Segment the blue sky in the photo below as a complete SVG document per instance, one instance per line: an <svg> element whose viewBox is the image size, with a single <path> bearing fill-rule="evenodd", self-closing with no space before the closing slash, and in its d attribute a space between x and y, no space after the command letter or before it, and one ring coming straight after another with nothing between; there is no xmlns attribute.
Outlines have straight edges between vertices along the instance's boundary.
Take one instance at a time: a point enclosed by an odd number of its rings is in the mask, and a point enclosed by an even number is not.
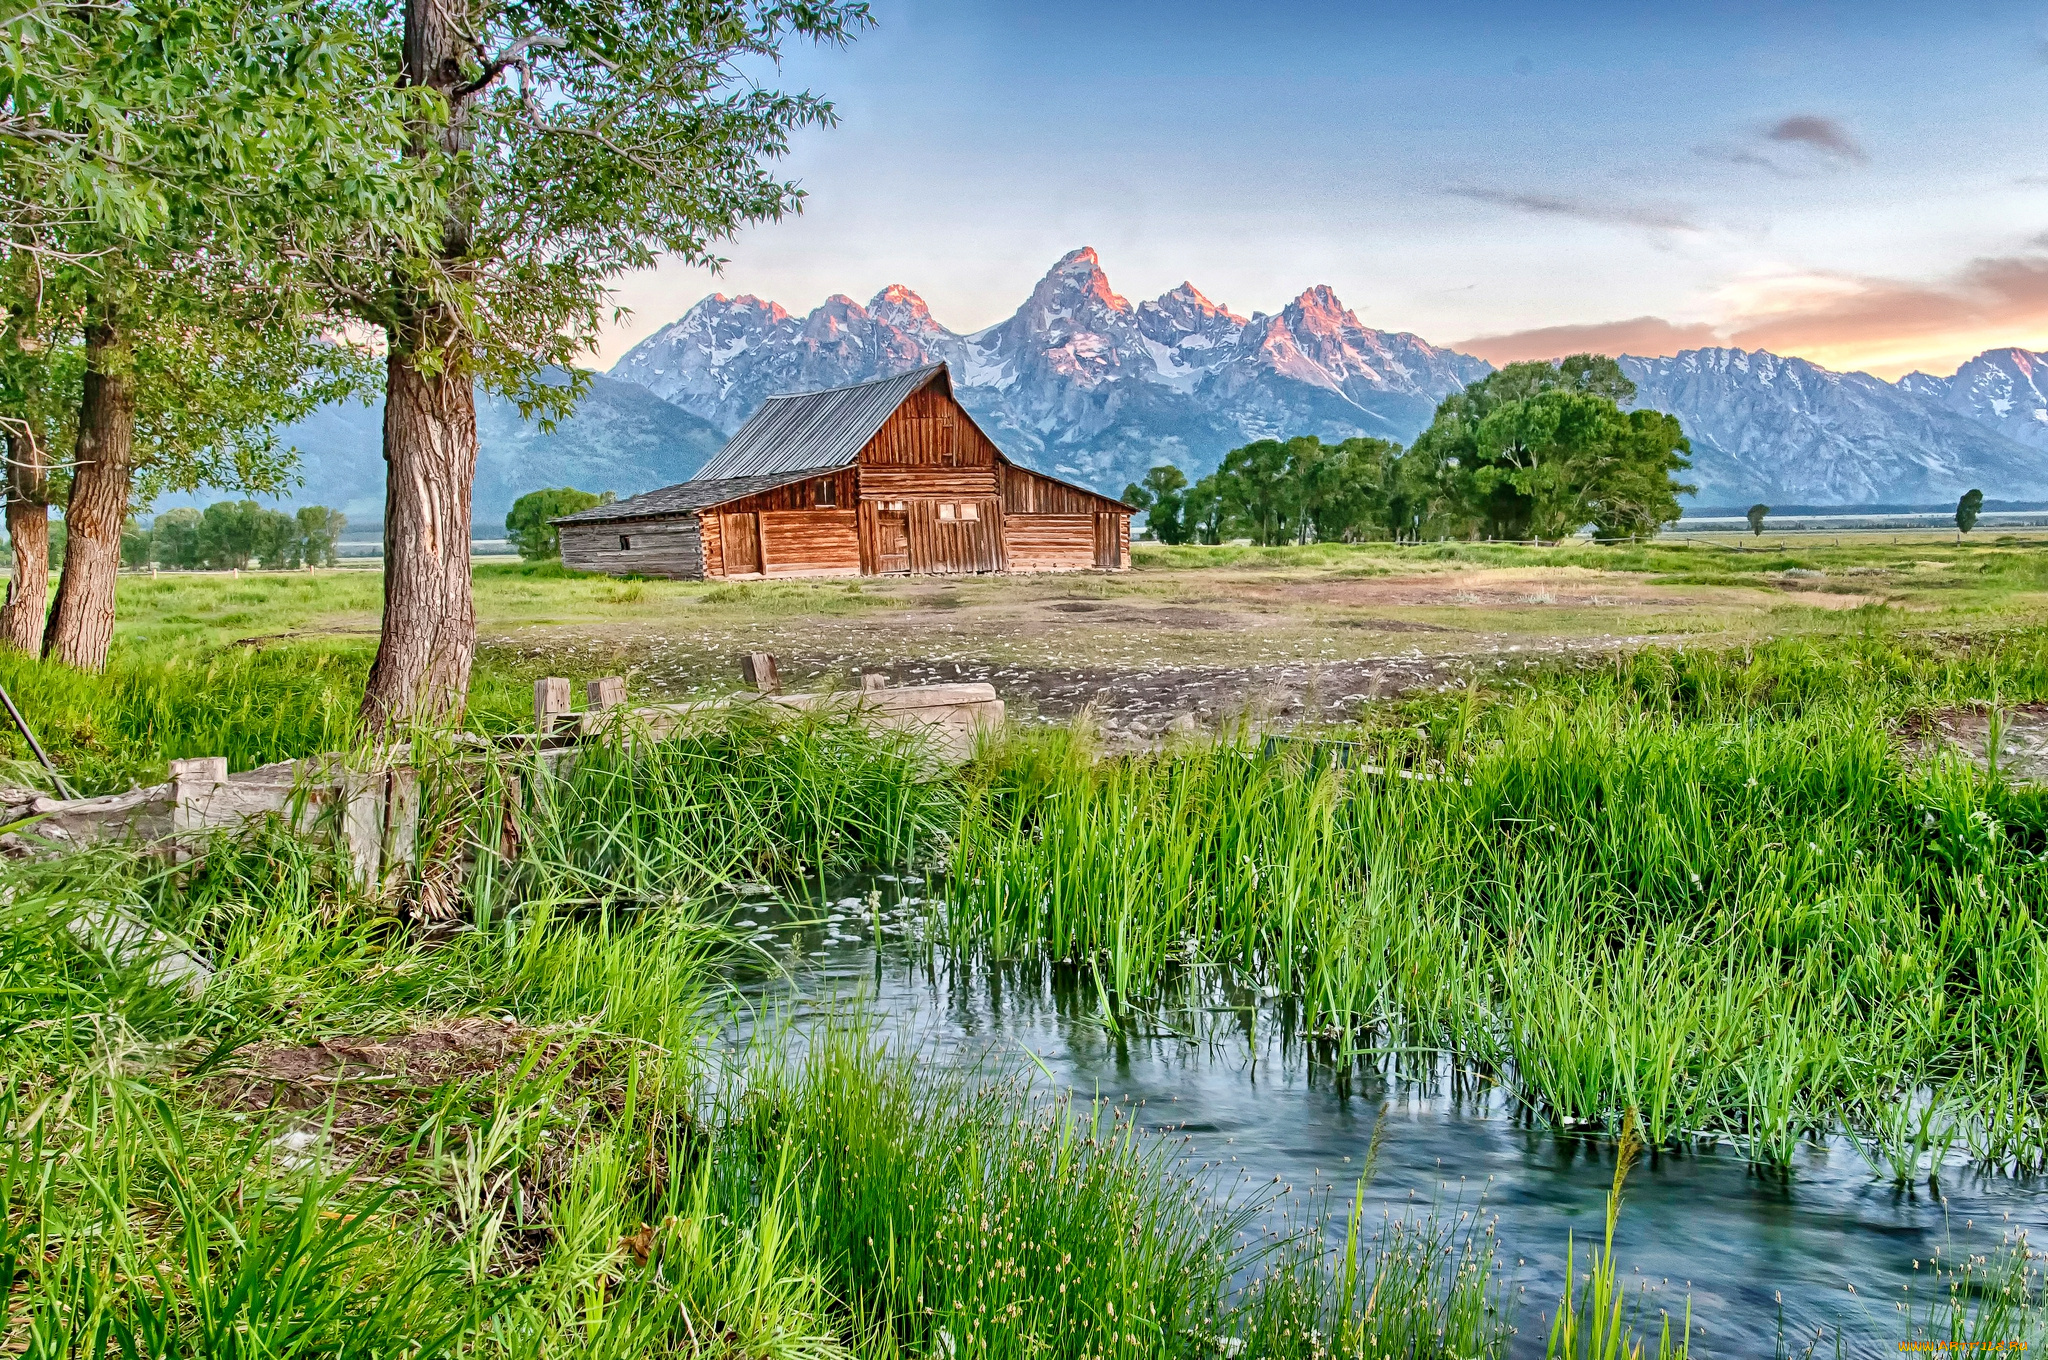
<svg viewBox="0 0 2048 1360"><path fill-rule="evenodd" d="M1244 5L876 0L877 25L848 50L793 52L781 77L834 98L841 126L803 135L785 167L811 194L803 217L750 229L727 247L724 274L672 265L622 281L618 297L634 314L604 337L603 363L710 291L755 293L802 312L836 291L864 300L890 282L909 285L956 331L1000 321L1065 250L1091 244L1126 297L1153 297L1185 279L1241 313L1276 310L1307 286L1327 282L1367 322L1503 359L1588 347L1650 354L1708 342L1765 347L1892 376L1918 366L1944 372L1985 347L2048 344L2048 7L2011 4L1573 4Z"/></svg>

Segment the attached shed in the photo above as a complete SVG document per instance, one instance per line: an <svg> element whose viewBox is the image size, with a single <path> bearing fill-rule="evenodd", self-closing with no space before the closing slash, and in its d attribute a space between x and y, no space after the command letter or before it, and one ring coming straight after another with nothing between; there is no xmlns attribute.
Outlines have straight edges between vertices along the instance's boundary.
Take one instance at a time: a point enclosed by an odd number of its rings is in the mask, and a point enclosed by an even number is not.
<svg viewBox="0 0 2048 1360"><path fill-rule="evenodd" d="M557 519L564 564L582 570L700 579L1124 569L1129 563L1130 505L1015 464L1002 453L954 398L947 367L940 363L882 380L819 392L771 397L693 480Z"/></svg>

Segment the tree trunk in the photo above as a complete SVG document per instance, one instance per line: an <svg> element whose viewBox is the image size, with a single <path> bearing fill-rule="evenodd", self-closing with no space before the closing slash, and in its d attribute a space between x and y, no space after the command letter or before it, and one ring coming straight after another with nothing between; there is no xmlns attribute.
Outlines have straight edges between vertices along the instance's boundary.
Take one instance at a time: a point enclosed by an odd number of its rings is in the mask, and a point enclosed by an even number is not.
<svg viewBox="0 0 2048 1360"><path fill-rule="evenodd" d="M18 429L11 426L6 433L7 470L6 523L13 550L13 571L5 607L0 607L0 643L34 655L41 652L48 604L49 528L47 501L47 459L40 430L25 421Z"/></svg>
<svg viewBox="0 0 2048 1360"><path fill-rule="evenodd" d="M470 573L471 500L477 450L474 387L466 370L423 375L406 356L394 352L387 364L387 391L383 424L387 482L384 540L384 613L380 644L365 693L364 716L380 732L408 719L459 714L467 690L477 637Z"/></svg>
<svg viewBox="0 0 2048 1360"><path fill-rule="evenodd" d="M388 332L387 388L383 429L387 476L384 566L384 613L379 647L363 700L363 717L379 733L412 719L452 716L462 709L476 646L469 556L471 501L477 449L473 372L468 361L470 338L457 311L443 299L421 293L400 308L405 321ZM475 29L472 0L405 0L402 82L440 92L447 102L447 118L415 126L415 154L460 155L471 141L461 63L472 53ZM458 284L474 272L468 260L475 204L462 184L451 187L438 264Z"/></svg>
<svg viewBox="0 0 2048 1360"><path fill-rule="evenodd" d="M66 511L66 558L44 648L48 657L82 669L97 671L105 668L115 620L115 586L120 561L121 535L131 491L135 406L126 353L126 339L113 319L103 318L88 326L85 333L85 372L79 418L72 488Z"/></svg>

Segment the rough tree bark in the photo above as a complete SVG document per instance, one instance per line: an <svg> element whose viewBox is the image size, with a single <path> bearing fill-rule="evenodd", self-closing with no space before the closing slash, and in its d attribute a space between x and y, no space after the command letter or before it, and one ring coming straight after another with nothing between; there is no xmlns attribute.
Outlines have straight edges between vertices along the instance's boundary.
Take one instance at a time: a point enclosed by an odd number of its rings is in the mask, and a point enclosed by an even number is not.
<svg viewBox="0 0 2048 1360"><path fill-rule="evenodd" d="M364 715L378 730L412 718L451 715L461 710L474 657L476 631L470 572L470 522L477 439L473 384L464 366L429 377L402 355L394 352L388 361L383 433L388 478L384 538L384 613L380 644L365 694Z"/></svg>
<svg viewBox="0 0 2048 1360"><path fill-rule="evenodd" d="M473 374L468 361L468 337L454 308L422 296L401 310L401 323L388 330L387 390L383 430L387 475L384 558L384 612L379 649L366 686L362 715L376 732L413 719L458 714L465 699L475 647L475 619L469 560L471 499L477 451ZM459 154L469 139L461 60L472 50L470 6L461 0L406 0L402 80L438 91L449 101L446 122L420 126L418 151ZM443 230L441 265L459 281L468 266L474 206L458 185Z"/></svg>
<svg viewBox="0 0 2048 1360"><path fill-rule="evenodd" d="M17 429L12 423L6 431L7 478L6 483L6 524L13 551L13 570L6 602L0 609L0 643L34 655L41 652L48 604L49 528L47 501L48 463L40 429L24 420Z"/></svg>
<svg viewBox="0 0 2048 1360"><path fill-rule="evenodd" d="M66 509L66 557L44 645L45 656L79 668L97 671L105 668L115 620L115 587L120 560L121 534L131 491L135 408L124 335L115 319L102 316L85 330L85 373L80 408L72 489Z"/></svg>

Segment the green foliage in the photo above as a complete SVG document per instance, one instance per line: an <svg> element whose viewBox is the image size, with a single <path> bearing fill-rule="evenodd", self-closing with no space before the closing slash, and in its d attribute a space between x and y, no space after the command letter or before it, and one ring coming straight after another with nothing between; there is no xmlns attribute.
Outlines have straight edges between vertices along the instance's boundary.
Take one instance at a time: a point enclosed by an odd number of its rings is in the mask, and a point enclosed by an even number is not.
<svg viewBox="0 0 2048 1360"><path fill-rule="evenodd" d="M1622 411L1618 403L1633 398L1634 388L1615 362L1603 356L1577 355L1554 365L1539 361L1512 364L1446 398L1410 453L1418 480L1435 487L1446 528L1503 540L1558 539L1591 524L1600 538L1642 538L1679 515L1677 495L1694 489L1674 482L1671 475L1688 467L1689 444L1675 418L1655 411Z"/></svg>
<svg viewBox="0 0 2048 1360"><path fill-rule="evenodd" d="M415 94L418 115L405 135L386 143L430 191L439 213L431 231L410 239L383 237L360 250L333 254L342 305L392 338L392 350L427 372L452 362L520 402L524 414L566 415L588 381L579 370L568 384L543 381L548 366L572 369L610 312L610 280L667 256L698 263L712 261L714 244L747 223L774 220L801 209L802 191L764 168L785 153L793 131L833 123L832 105L814 94L770 89L749 73L772 68L786 44L804 39L830 45L847 42L871 21L860 0L790 6L764 1L545 0L537 5L465 0L451 21L459 72L444 70L440 51L425 56L430 70L402 70L404 8L375 9L369 50L388 62L384 79Z"/></svg>
<svg viewBox="0 0 2048 1360"><path fill-rule="evenodd" d="M1764 529L1765 520L1772 508L1762 503L1752 504L1746 513L1747 523L1753 535L1760 537Z"/></svg>
<svg viewBox="0 0 2048 1360"><path fill-rule="evenodd" d="M345 515L337 509L315 505L298 507L295 515L297 538L294 551L305 566L334 566L339 562L338 544L347 524Z"/></svg>
<svg viewBox="0 0 2048 1360"><path fill-rule="evenodd" d="M1633 399L1634 386L1611 358L1577 354L1555 365L1538 361L1511 365L1445 399L1412 450L1379 439L1353 438L1328 446L1315 437L1257 441L1226 453L1217 471L1184 493L1172 487L1172 531L1157 534L1162 543L1219 542L1240 535L1261 546L1428 536L1559 539L1589 525L1601 540L1644 539L1680 514L1676 496L1693 488L1673 482L1690 448L1675 418L1655 411L1622 411L1618 403ZM1159 468L1125 492L1150 507L1166 493L1148 482L1175 469Z"/></svg>
<svg viewBox="0 0 2048 1360"><path fill-rule="evenodd" d="M1970 489L1959 499L1955 512L1955 522L1959 532L1968 533L1973 529L1981 513L1984 500L1983 491L1976 489Z"/></svg>
<svg viewBox="0 0 2048 1360"><path fill-rule="evenodd" d="M347 523L341 512L320 506L301 507L293 517L246 499L238 502L218 502L201 511L181 506L159 514L148 528L124 537L124 565L145 566L151 563L179 569L243 569L257 563L268 569L296 569L303 566L332 565L337 559L338 535Z"/></svg>
<svg viewBox="0 0 2048 1360"><path fill-rule="evenodd" d="M507 515L505 522L508 539L522 558L529 561L542 561L560 557L559 532L550 520L614 501L616 493L595 494L568 487L531 491L518 498Z"/></svg>
<svg viewBox="0 0 2048 1360"><path fill-rule="evenodd" d="M1240 534L1259 544L1353 541L1398 533L1394 487L1401 448L1379 439L1353 438L1331 446L1314 437L1299 437L1285 441L1261 440L1228 452L1217 470L1182 496L1176 486L1174 537L1161 536L1161 542L1217 541ZM1177 470L1153 469L1153 476Z"/></svg>
<svg viewBox="0 0 2048 1360"><path fill-rule="evenodd" d="M1121 499L1145 513L1152 536L1161 543L1174 544L1188 541L1189 528L1183 515L1188 484L1185 474L1178 468L1169 464L1154 467L1147 472L1142 484L1127 484Z"/></svg>

